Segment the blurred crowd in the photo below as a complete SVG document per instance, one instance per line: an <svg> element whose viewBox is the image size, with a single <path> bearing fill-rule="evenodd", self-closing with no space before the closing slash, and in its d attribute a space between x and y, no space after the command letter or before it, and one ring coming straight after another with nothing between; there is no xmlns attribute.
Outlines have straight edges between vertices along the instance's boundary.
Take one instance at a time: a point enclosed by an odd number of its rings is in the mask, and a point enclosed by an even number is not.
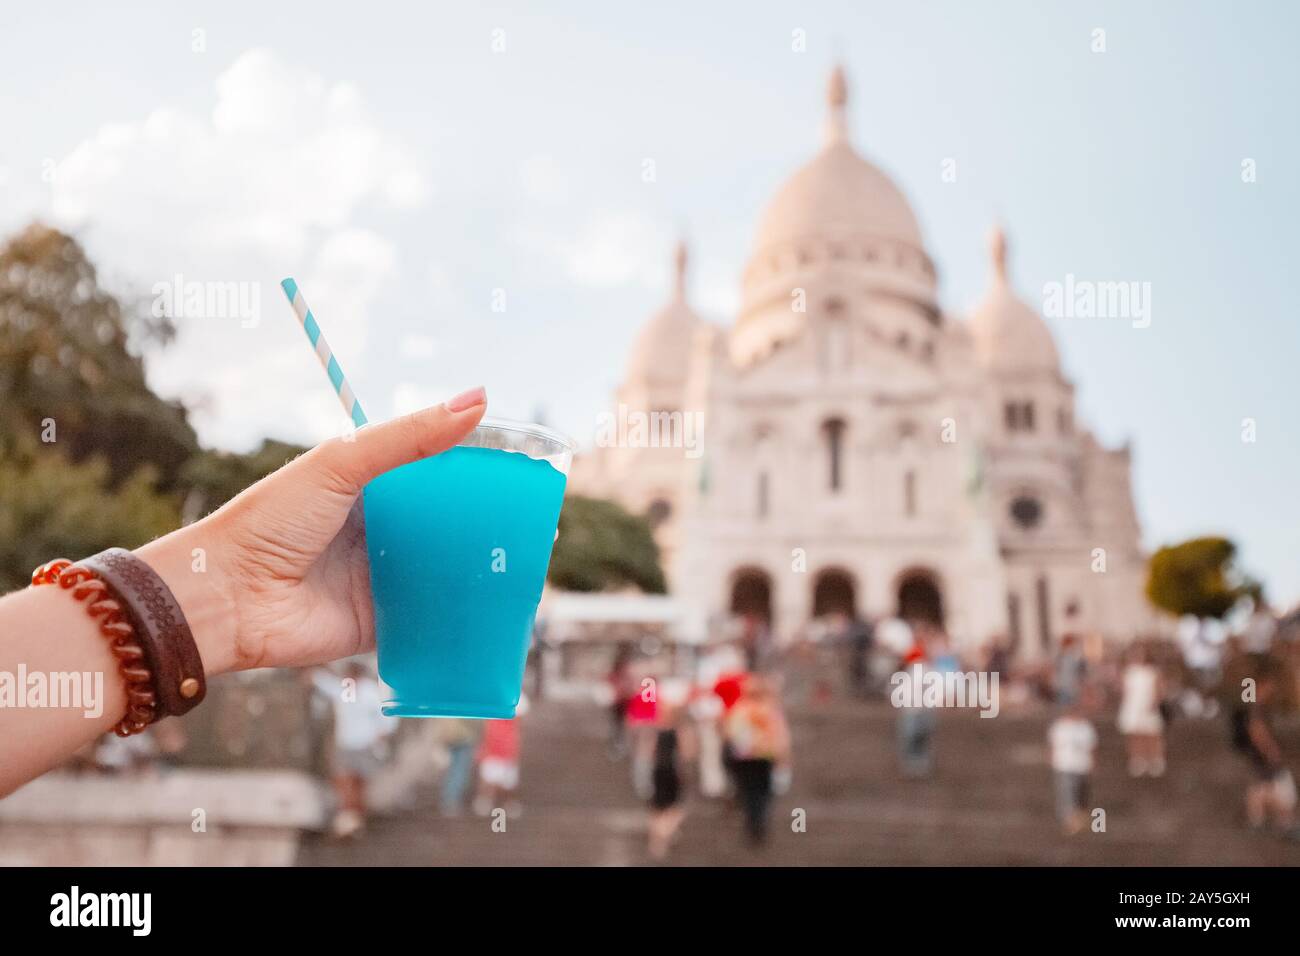
<svg viewBox="0 0 1300 956"><path fill-rule="evenodd" d="M1167 772L1165 733L1174 720L1221 720L1224 744L1240 756L1244 823L1295 840L1296 787L1276 731L1278 720L1293 720L1300 694L1300 638L1263 605L1233 629L1188 620L1175 640L1142 639L1121 647L1081 635L1065 634L1053 654L1028 664L1016 664L1005 642L993 641L973 655L961 653L941 626L929 620L866 620L842 613L825 615L783 644L756 615L736 618L685 667L639 653L632 643L621 644L608 674L604 697L610 720L608 747L611 759L628 761L631 785L647 804L650 857L665 858L682 821L687 780L701 798L732 804L743 820L743 833L754 847L764 844L773 797L789 787L795 761L782 701L816 709L844 699L883 700L919 666L932 671L995 674L998 712L1050 708L1051 716L1046 742L1059 823L1066 834L1078 833L1092 824L1091 781L1097 758L1097 719L1112 719L1124 740L1128 776L1159 778ZM897 774L922 781L934 774L938 712L917 703L896 708Z"/></svg>
<svg viewBox="0 0 1300 956"><path fill-rule="evenodd" d="M682 655L663 642L619 641L597 694L609 717L605 745L610 762L626 765L627 786L646 806L647 853L654 860L667 858L693 800L712 801L736 817L735 833L755 849L766 844L774 800L791 786L797 756L785 710L891 700L891 690L918 665L932 671L995 674L998 713L1051 710L1046 744L1058 817L1064 833L1078 833L1093 823L1092 779L1097 763L1098 721L1112 721L1124 740L1124 770L1133 778L1164 776L1169 767L1164 738L1171 723L1182 720L1220 721L1223 745L1240 756L1243 824L1295 839L1296 786L1277 732L1279 722L1294 722L1300 695L1300 623L1261 606L1231 627L1188 620L1172 640L1138 640L1120 648L1087 635L1065 634L1052 654L1021 664L1001 640L966 653L933 621L867 620L839 612L825 615L782 642L759 616L743 615L718 624L713 640ZM520 766L530 702L523 696L515 720L400 721L380 715L382 692L370 657L302 673L315 705L329 715L326 767L333 795L332 834L343 840L363 833L369 811L368 788L406 738L430 753L441 814L517 817L522 811ZM185 723L169 719L136 738L107 737L72 761L74 771L110 774L159 774L182 761L186 746ZM934 708L914 704L895 708L897 775L922 782L935 776L940 719Z"/></svg>

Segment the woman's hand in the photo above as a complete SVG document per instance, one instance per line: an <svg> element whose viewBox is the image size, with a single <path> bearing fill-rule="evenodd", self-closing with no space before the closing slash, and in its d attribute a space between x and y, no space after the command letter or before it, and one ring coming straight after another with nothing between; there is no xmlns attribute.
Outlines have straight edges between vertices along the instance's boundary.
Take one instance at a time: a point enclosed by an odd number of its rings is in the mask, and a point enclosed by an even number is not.
<svg viewBox="0 0 1300 956"><path fill-rule="evenodd" d="M310 665L366 651L374 646L374 624L360 495L363 486L373 478L406 463L435 455L455 445L477 425L486 408L486 393L479 387L431 408L324 442L254 485L212 515L141 548L137 553L165 579L187 615L208 674L258 667Z"/></svg>

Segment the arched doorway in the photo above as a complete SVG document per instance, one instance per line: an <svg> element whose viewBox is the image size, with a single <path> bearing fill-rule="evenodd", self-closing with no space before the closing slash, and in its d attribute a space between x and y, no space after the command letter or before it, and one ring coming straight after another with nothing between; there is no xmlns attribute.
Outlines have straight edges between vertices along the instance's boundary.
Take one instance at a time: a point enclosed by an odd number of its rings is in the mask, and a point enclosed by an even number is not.
<svg viewBox="0 0 1300 956"><path fill-rule="evenodd" d="M833 568L820 571L814 581L812 617L817 618L830 613L843 613L853 617L856 612L856 588L852 576L842 569Z"/></svg>
<svg viewBox="0 0 1300 956"><path fill-rule="evenodd" d="M924 570L907 571L900 577L898 587L898 617L908 621L922 621L939 626L943 626L944 614L942 595L936 576L931 572Z"/></svg>
<svg viewBox="0 0 1300 956"><path fill-rule="evenodd" d="M756 615L768 625L772 621L772 590L770 576L763 570L751 567L738 569L732 576L730 610L733 615L740 616Z"/></svg>

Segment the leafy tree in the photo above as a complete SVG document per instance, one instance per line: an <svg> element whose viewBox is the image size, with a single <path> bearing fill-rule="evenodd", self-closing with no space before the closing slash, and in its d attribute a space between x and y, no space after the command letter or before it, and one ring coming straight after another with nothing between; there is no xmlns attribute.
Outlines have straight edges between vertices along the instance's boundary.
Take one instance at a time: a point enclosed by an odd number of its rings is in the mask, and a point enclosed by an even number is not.
<svg viewBox="0 0 1300 956"><path fill-rule="evenodd" d="M98 456L75 464L54 448L28 442L20 449L0 458L0 593L26 585L35 566L56 557L80 558L112 546L135 548L179 525L179 507L175 495L158 494L153 471L145 466L114 487L110 487L108 462Z"/></svg>
<svg viewBox="0 0 1300 956"><path fill-rule="evenodd" d="M664 593L666 589L665 577L659 563L659 552L648 524L643 518L632 515L615 502L579 496L567 497L559 520L559 533L554 547L547 580L560 589L589 592L616 589L630 585L649 593Z"/></svg>
<svg viewBox="0 0 1300 956"><path fill-rule="evenodd" d="M168 320L152 318L144 308L128 309L100 285L96 270L75 238L35 223L0 247L0 409L0 455L21 437L51 439L76 463L100 455L108 464L107 480L114 484L128 480L141 465L152 465L163 488L172 489L183 465L199 448L183 406L160 399L148 387L139 350L152 343L166 344L176 332Z"/></svg>
<svg viewBox="0 0 1300 956"><path fill-rule="evenodd" d="M304 452L304 447L266 438L256 451L248 454L239 454L210 450L204 450L187 462L181 472L181 483L189 492L186 502L187 518L191 520L219 507L246 488Z"/></svg>
<svg viewBox="0 0 1300 956"><path fill-rule="evenodd" d="M176 332L171 323L123 302L100 286L96 270L75 238L35 223L0 247L0 429L0 589L23 585L34 564L58 555L77 558L109 546L135 547L216 507L302 451L300 447L269 440L248 456L201 450L182 405L159 398L147 385L142 351L171 342Z"/></svg>
<svg viewBox="0 0 1300 956"><path fill-rule="evenodd" d="M1146 594L1154 605L1172 614L1179 615L1191 614L1203 618L1222 618L1244 597L1260 597L1260 585L1242 574L1235 566L1236 546L1226 538L1210 536L1193 539L1160 549L1150 558Z"/></svg>

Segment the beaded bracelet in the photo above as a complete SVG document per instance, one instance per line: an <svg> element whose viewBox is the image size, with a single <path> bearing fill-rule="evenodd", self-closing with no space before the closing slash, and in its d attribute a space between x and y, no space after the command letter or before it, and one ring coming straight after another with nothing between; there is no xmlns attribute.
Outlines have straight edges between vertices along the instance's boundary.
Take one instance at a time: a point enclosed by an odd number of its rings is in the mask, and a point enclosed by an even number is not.
<svg viewBox="0 0 1300 956"><path fill-rule="evenodd" d="M57 584L65 590L71 590L73 598L79 601L91 600L87 610L91 617L98 620L100 631L109 642L111 651L119 662L119 668L126 685L128 701L127 713L114 727L114 732L121 738L141 733L158 718L157 697L154 687L154 674L145 657L145 651L137 639L135 627L107 584L90 570L65 559L56 559L37 568L32 575L32 586Z"/></svg>

